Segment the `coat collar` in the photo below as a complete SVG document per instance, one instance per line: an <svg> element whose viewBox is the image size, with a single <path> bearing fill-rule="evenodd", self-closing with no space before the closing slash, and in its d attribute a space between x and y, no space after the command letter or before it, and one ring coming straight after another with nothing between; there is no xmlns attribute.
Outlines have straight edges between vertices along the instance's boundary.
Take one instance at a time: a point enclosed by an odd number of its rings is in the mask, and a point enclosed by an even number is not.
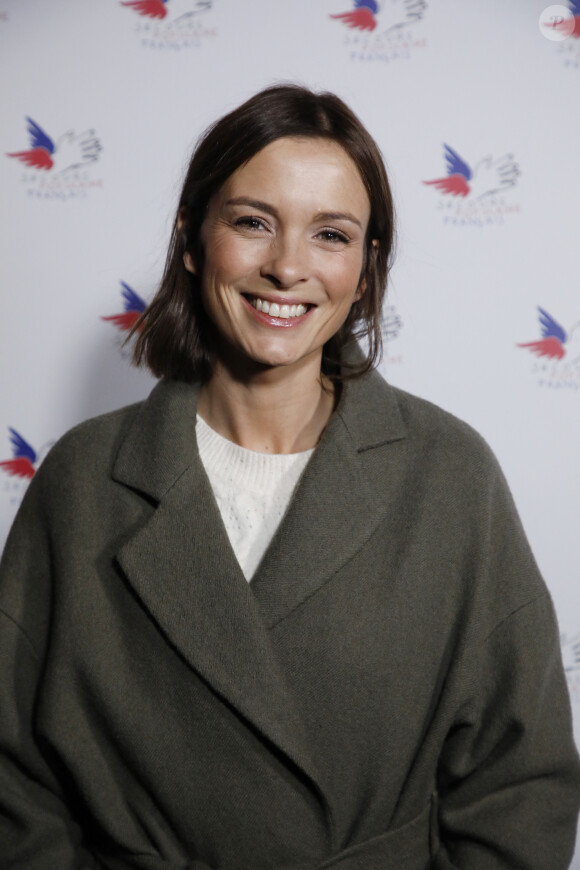
<svg viewBox="0 0 580 870"><path fill-rule="evenodd" d="M113 479L160 501L182 474L199 462L195 437L195 427L199 386L178 382L160 381L140 409L118 453L113 470ZM361 453L369 449L404 439L406 431L394 390L375 371L357 380L346 382L338 408L331 418L320 445L326 452L326 446L343 429L353 453Z"/></svg>
<svg viewBox="0 0 580 870"><path fill-rule="evenodd" d="M376 373L345 384L340 402L304 474L290 506L251 584L247 584L232 550L196 446L195 429L198 387L176 382L161 382L138 410L119 450L113 472L114 480L144 496L156 506L147 523L130 536L117 555L118 562L137 595L181 656L228 702L299 765L324 797L324 780L308 750L308 737L296 704L277 659L270 630L319 589L366 543L386 511L384 463L373 458L393 444L404 444L405 429L394 392Z"/></svg>

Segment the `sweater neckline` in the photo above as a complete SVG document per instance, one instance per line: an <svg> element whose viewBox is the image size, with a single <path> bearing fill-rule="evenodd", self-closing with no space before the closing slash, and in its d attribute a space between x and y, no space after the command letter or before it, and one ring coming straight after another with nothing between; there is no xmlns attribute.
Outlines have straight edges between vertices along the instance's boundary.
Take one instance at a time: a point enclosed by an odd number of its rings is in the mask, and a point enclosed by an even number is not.
<svg viewBox="0 0 580 870"><path fill-rule="evenodd" d="M197 413L196 426L196 434L200 455L207 470L221 477L227 476L232 484L257 490L268 489L295 468L299 469L298 474L305 466L316 448L289 454L273 454L256 451L240 446L221 435L211 428L201 416Z"/></svg>

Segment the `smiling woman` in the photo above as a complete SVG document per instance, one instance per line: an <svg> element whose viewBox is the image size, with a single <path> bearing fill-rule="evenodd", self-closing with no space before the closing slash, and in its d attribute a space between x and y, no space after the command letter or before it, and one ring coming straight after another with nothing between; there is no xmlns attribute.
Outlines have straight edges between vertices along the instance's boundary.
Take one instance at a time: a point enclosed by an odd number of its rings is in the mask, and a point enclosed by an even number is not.
<svg viewBox="0 0 580 870"><path fill-rule="evenodd" d="M351 371L359 374L373 367L381 353L380 321L387 274L393 250L394 224L392 196L381 156L375 142L348 107L333 94L314 94L300 87L282 86L265 90L213 125L202 138L192 157L183 187L161 288L142 320L137 333L136 362L145 362L158 375L187 380L208 380L214 364L215 333L207 319L199 288L204 260L203 233L208 231L209 209L215 219L216 207L231 209L228 217L231 221L235 208L239 229L265 234L281 227L275 204L257 195L263 183L250 192L239 187L242 171L250 184L257 179L256 161L270 165L269 183L281 188L286 178L286 200L294 183L294 195L311 193L309 219L318 221L318 239L336 250L355 242L363 257L356 283L366 290L347 313L346 321L325 345L321 369L332 379L344 379L348 365L341 358L342 349L356 335L365 337L369 352L365 361L351 362ZM308 190L324 161L324 156L333 159L325 169L325 190L318 190L330 200L326 206L322 200L313 205L314 191ZM356 195L359 210L365 193L366 199L360 216L347 214L342 194ZM294 176L290 184L288 165L281 166L283 149L291 153ZM225 187L236 185L236 194L225 194ZM367 209L365 227L359 222ZM271 193L281 197L281 189Z"/></svg>
<svg viewBox="0 0 580 870"><path fill-rule="evenodd" d="M296 365L307 358L316 383L319 379L324 345L338 332L354 303L364 290L361 278L367 225L370 210L368 197L356 166L339 145L325 141L284 138L270 144L234 173L211 203L201 232L204 254L201 292L203 303L218 334L217 365L223 354L222 343L227 343L236 355L236 372L256 366ZM186 268L195 273L192 257L186 253Z"/></svg>
<svg viewBox="0 0 580 870"><path fill-rule="evenodd" d="M394 236L392 197L381 155L372 138L345 104L332 94L317 95L294 86L268 88L219 121L205 134L192 156L180 200L161 289L136 326L135 362L148 364L155 374L172 379L201 381L198 413L216 432L243 447L276 454L296 453L316 445L338 400L342 381L371 369L381 353L380 319ZM342 353L355 337L366 338L367 358Z"/></svg>
<svg viewBox="0 0 580 870"><path fill-rule="evenodd" d="M321 396L321 371L324 346L339 332L354 303L364 292L363 264L365 253L365 239L370 209L368 197L355 164L337 143L312 139L282 138L267 146L234 173L211 202L202 228L203 266L200 291L202 304L215 330L213 375L200 394L200 408L206 407L205 396L216 391L218 382L224 390L230 380L243 385L245 392L254 384L261 390L284 382L286 395L289 383L305 397L310 392L317 401ZM185 267L195 275L196 269L192 255L185 253ZM329 380L325 385L329 400L334 393Z"/></svg>
<svg viewBox="0 0 580 870"><path fill-rule="evenodd" d="M335 96L282 85L261 92L212 126L193 153L181 196L161 288L135 327L137 359L162 379L145 402L84 423L59 441L32 480L8 541L0 575L0 865L15 870L485 870L565 870L571 858L580 793L580 777L553 608L495 458L474 430L436 407L387 385L373 368L380 352L380 316L393 242L393 215L389 186L379 150L356 116Z"/></svg>

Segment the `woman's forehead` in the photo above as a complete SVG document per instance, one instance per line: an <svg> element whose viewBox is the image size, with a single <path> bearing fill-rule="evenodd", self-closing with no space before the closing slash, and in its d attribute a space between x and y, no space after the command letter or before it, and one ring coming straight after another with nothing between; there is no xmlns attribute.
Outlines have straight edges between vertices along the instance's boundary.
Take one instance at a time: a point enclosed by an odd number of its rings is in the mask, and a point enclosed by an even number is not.
<svg viewBox="0 0 580 870"><path fill-rule="evenodd" d="M330 139L298 137L285 137L268 144L233 173L227 180L220 191L219 198L221 202L240 196L257 197L272 197L289 204L308 204L319 200L325 207L337 207L346 201L363 216L370 212L369 198L359 171L354 161L341 145Z"/></svg>

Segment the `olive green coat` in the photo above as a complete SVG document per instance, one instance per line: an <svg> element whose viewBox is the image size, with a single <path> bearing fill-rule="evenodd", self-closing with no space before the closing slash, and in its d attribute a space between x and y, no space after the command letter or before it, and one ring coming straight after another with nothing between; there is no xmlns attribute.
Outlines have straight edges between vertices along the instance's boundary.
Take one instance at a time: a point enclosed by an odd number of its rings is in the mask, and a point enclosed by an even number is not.
<svg viewBox="0 0 580 870"><path fill-rule="evenodd" d="M579 773L553 610L496 462L475 432L434 406L389 387L375 374L348 385L251 585L245 581L227 537L195 444L196 387L162 382L145 403L81 424L56 445L32 481L6 548L0 584L0 864L3 870L268 870L428 870L565 870L571 858L579 796Z"/></svg>

